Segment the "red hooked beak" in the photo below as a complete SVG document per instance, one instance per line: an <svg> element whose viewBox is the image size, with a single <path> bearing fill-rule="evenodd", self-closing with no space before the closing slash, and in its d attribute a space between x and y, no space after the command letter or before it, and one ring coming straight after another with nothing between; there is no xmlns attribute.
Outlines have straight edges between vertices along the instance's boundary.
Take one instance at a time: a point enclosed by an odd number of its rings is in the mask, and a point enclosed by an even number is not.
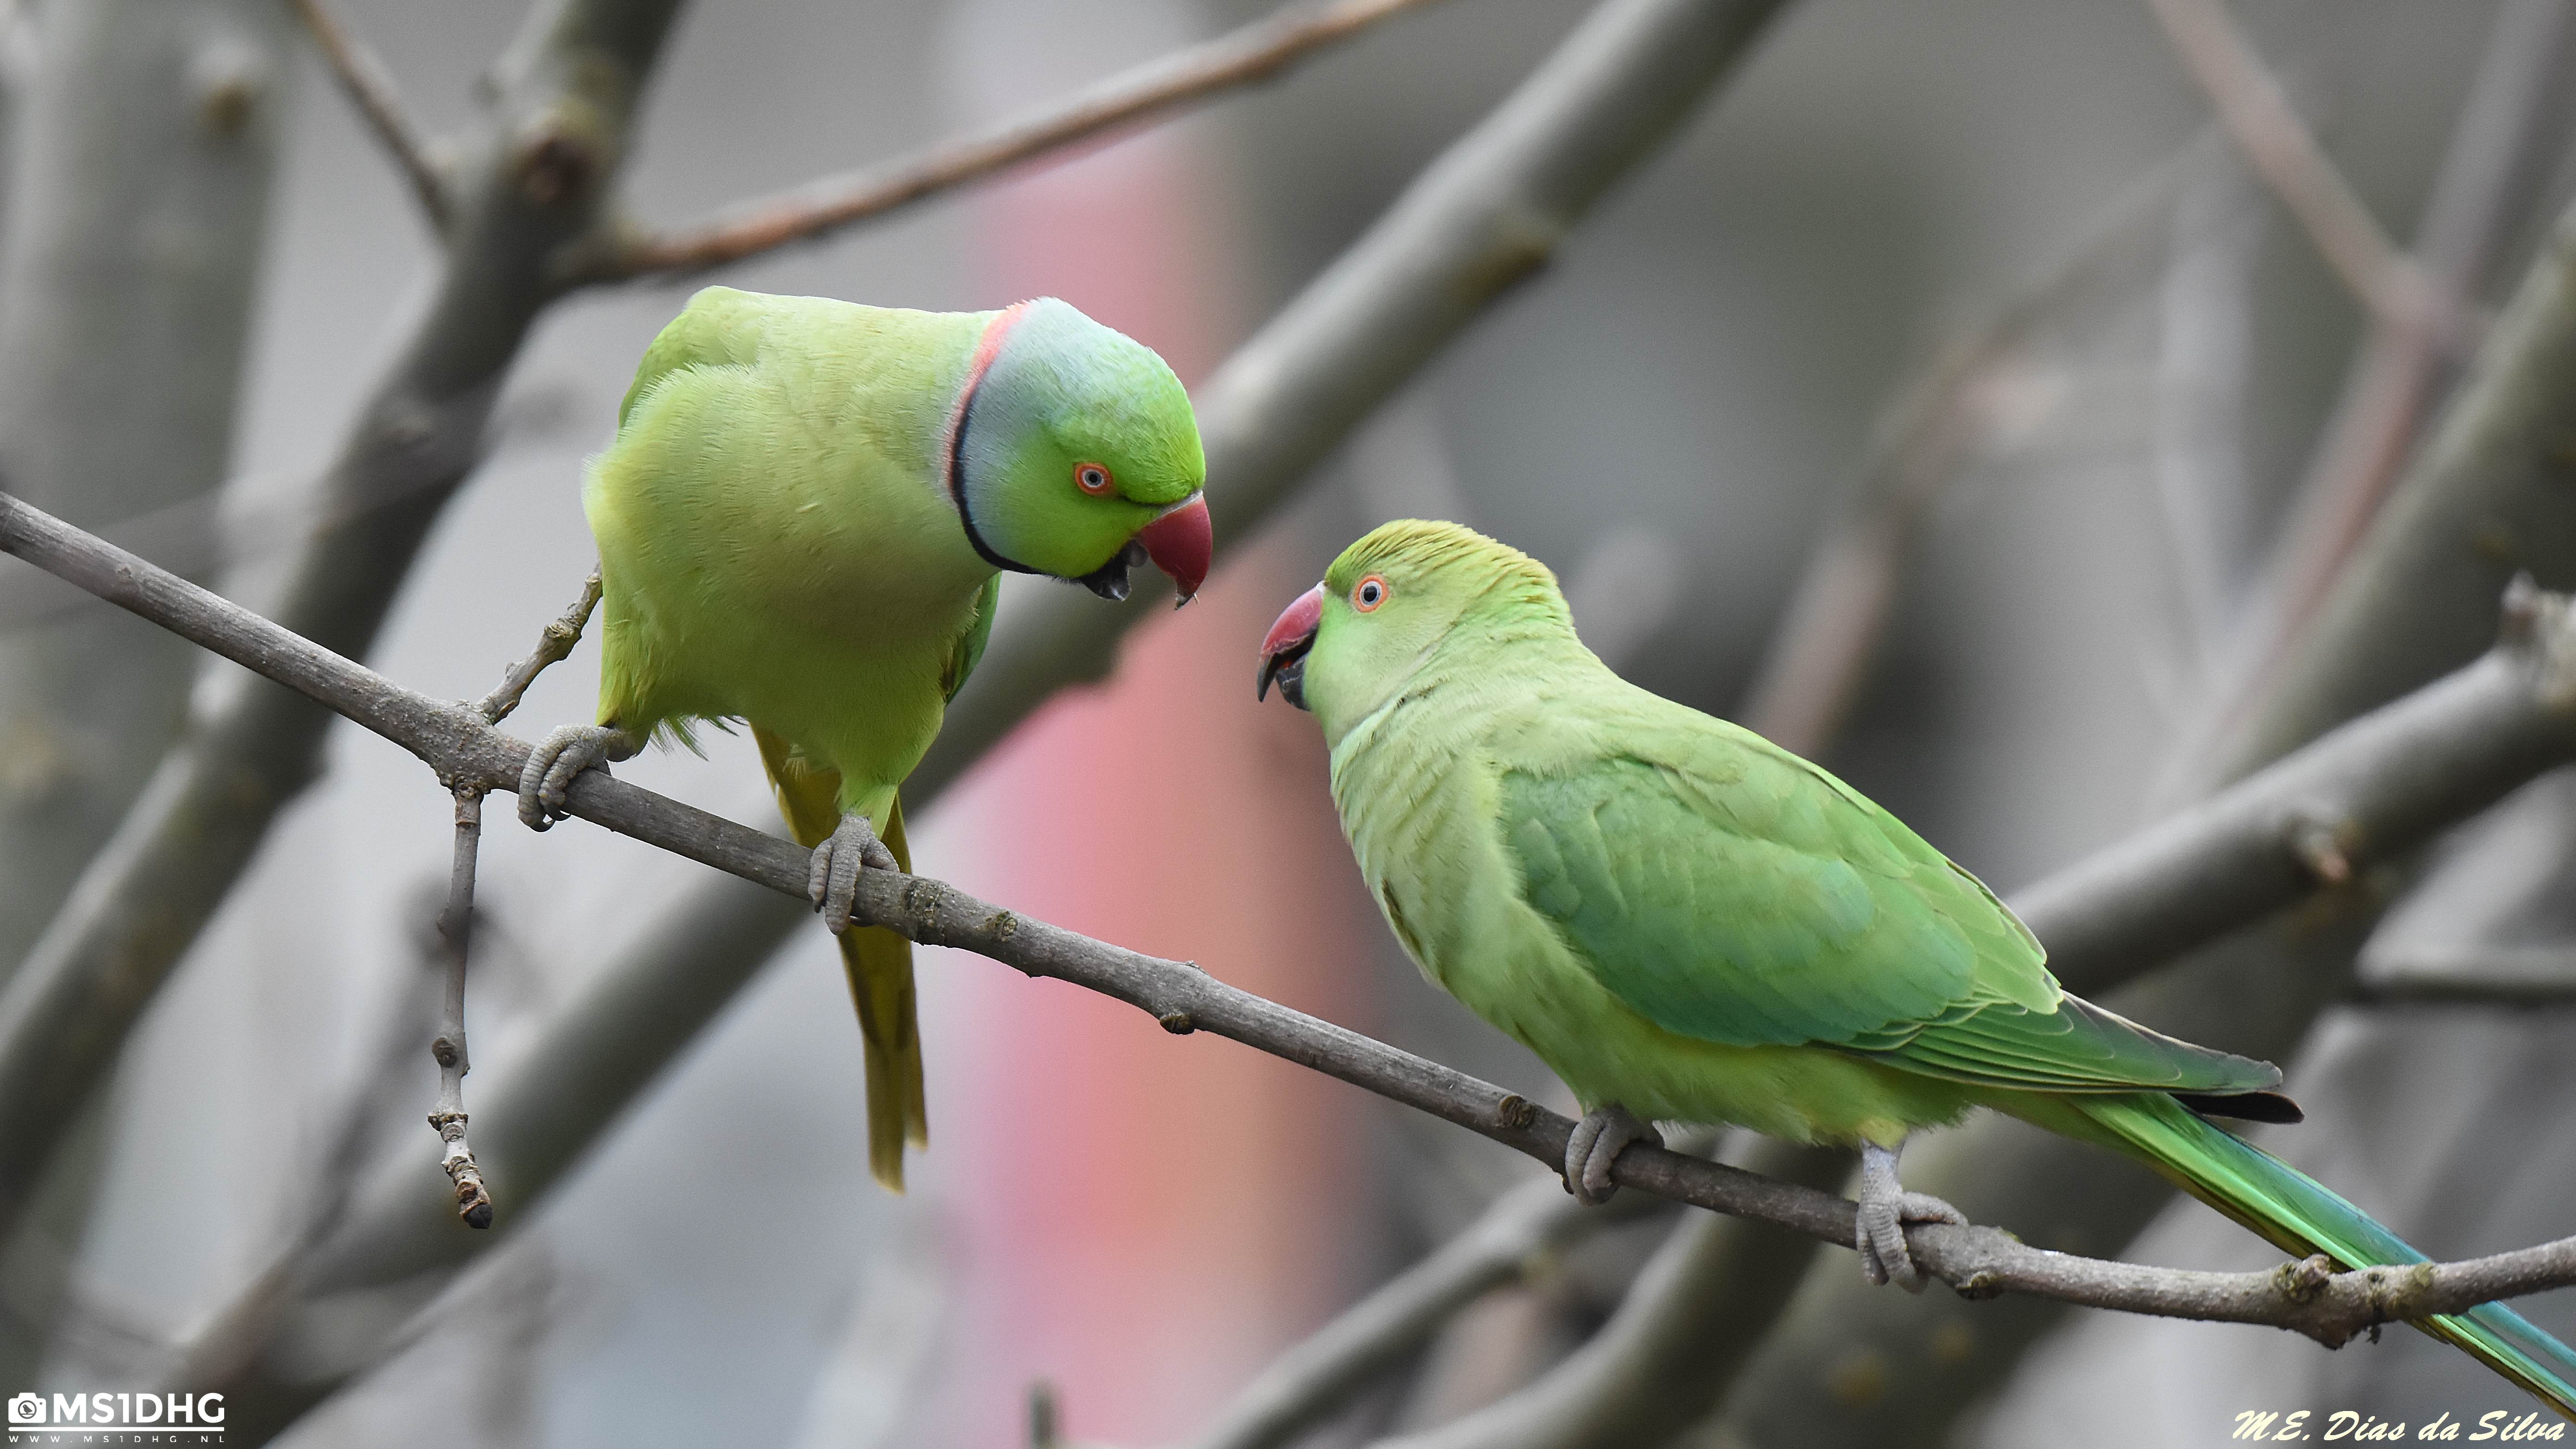
<svg viewBox="0 0 2576 1449"><path fill-rule="evenodd" d="M1320 582L1289 605L1274 622L1261 645L1261 666L1257 681L1256 700L1264 699L1274 678L1279 682L1284 700L1300 710L1306 708L1302 693L1302 665L1314 642L1319 627L1326 586Z"/></svg>
<svg viewBox="0 0 2576 1449"><path fill-rule="evenodd" d="M1203 583L1212 563L1213 541L1211 521L1203 493L1192 497L1187 503L1157 518L1134 536L1134 541L1142 546L1149 560L1174 580L1177 590L1176 608L1189 602Z"/></svg>

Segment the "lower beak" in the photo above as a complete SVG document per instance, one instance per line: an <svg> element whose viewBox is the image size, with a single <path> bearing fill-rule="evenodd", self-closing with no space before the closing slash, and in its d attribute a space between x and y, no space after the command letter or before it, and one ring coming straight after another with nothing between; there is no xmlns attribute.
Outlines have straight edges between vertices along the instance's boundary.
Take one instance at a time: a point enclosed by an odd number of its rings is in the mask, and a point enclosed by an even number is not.
<svg viewBox="0 0 2576 1449"><path fill-rule="evenodd" d="M1306 708L1302 690L1303 665L1318 632L1326 587L1321 582L1286 607L1271 627L1261 646L1262 663L1257 681L1256 700L1264 699L1274 679L1279 683L1284 700L1300 709Z"/></svg>
<svg viewBox="0 0 2576 1449"><path fill-rule="evenodd" d="M1178 595L1176 606L1188 603L1203 583L1212 564L1213 542L1211 518L1202 493L1154 520L1134 536L1134 542L1142 546L1149 561L1174 580Z"/></svg>

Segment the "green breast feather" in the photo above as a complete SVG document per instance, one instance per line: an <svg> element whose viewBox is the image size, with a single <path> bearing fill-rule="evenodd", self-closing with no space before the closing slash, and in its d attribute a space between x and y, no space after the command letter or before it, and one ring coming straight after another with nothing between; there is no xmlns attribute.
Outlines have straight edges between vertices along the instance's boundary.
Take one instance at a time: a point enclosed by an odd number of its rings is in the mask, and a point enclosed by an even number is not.
<svg viewBox="0 0 2576 1449"><path fill-rule="evenodd" d="M1817 1045L1845 1050L1923 1074L1991 1086L2058 1091L2246 1091L2278 1084L2276 1069L2164 1037L2060 992L2035 938L1981 883L1839 780L1747 733L1694 714L1686 731L1632 730L1649 748L1601 756L1572 769L1506 770L1499 777L1504 837L1526 903L1555 924L1578 962L1631 1009L1673 1034L1734 1046Z"/></svg>

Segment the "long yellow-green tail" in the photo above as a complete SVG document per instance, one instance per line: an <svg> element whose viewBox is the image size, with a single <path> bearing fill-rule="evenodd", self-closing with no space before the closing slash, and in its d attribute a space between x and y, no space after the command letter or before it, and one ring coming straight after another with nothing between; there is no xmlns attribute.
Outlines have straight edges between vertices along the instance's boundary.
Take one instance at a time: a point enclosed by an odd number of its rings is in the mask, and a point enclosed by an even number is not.
<svg viewBox="0 0 2576 1449"><path fill-rule="evenodd" d="M863 1036L870 1165L873 1176L890 1191L903 1191L904 1145L927 1146L927 1117L910 940L891 930L855 926L837 939ZM838 773L814 768L792 754L786 741L756 728L753 733L792 835L809 849L822 843L839 826ZM906 873L911 866L898 801L876 825L880 838Z"/></svg>
<svg viewBox="0 0 2576 1449"><path fill-rule="evenodd" d="M2019 1115L2139 1158L2193 1195L2294 1255L2324 1253L2348 1268L2425 1262L2426 1257L2340 1196L2270 1155L2205 1121L2167 1094L2067 1095L2044 1099L2046 1106L2065 1110L2065 1119L2036 1101ZM2564 1415L2576 1420L2576 1353L2501 1303L2489 1302L2462 1313L2421 1320L2416 1326L2461 1348Z"/></svg>

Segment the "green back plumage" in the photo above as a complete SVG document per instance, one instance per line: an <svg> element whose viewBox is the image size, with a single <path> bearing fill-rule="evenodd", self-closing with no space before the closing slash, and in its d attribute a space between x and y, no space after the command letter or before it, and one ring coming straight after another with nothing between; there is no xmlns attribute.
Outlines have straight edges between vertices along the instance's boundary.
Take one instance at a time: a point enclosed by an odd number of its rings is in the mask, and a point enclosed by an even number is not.
<svg viewBox="0 0 2576 1449"><path fill-rule="evenodd" d="M2124 1091L2147 1087L2216 1094L2265 1090L2279 1083L2275 1068L2158 1035L2059 990L2037 941L1982 883L1828 773L1720 720L1680 736L1638 720L1638 749L1569 773L1502 772L1506 835L1528 904L1563 930L1577 960L1629 1006L1668 1032L1727 1045L1829 1045L1965 1084L2065 1091Z"/></svg>

